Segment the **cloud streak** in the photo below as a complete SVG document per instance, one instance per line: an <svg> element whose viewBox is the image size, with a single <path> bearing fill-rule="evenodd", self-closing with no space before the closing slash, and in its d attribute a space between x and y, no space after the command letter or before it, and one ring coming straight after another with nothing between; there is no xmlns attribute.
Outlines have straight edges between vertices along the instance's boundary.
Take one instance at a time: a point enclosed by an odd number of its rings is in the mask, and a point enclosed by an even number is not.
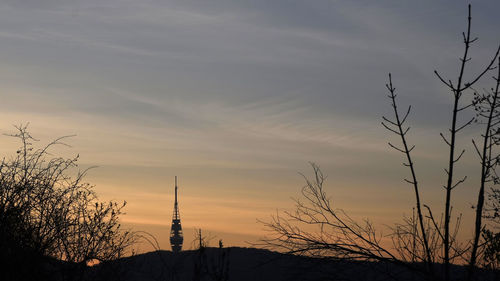
<svg viewBox="0 0 500 281"><path fill-rule="evenodd" d="M203 192L201 185L214 190L210 196L221 198L209 208L232 202L228 193L239 192L248 196L266 192L270 199L280 202L285 190L286 197L295 194L301 183L295 172L307 169L307 161L315 161L338 175L337 181L343 190L366 185L375 177L375 186L394 187L399 181L391 167L400 165L400 159L387 152L386 143L390 138L379 124L381 114L390 114L384 86L388 72L393 72L402 103L414 105L412 138L417 145L416 158L431 163L422 170L433 179L439 178L430 168L441 167L440 149L438 133L447 127L448 93L433 76L434 68L453 76L461 52L460 35L465 23L466 4L461 1L398 2L394 1L209 1L180 1L84 0L16 1L11 0L0 3L0 96L0 123L3 131L9 130L11 124L30 120L35 135L43 139L75 133L79 136L70 142L81 155L83 165L100 165L99 171L92 179L106 187L122 186L126 198L133 185L152 194L164 194L160 187L174 174L196 179L194 191ZM493 11L500 7L499 1L483 1L473 5L473 26L481 40L474 49L473 73L498 43L498 20ZM138 210L130 215L138 220L148 215ZM5 154L13 145L9 144L1 148ZM366 195L372 193L376 187L367 187ZM238 210L238 204L231 204L231 210ZM472 158L464 158L467 164L474 162ZM241 214L249 209L241 207Z"/></svg>

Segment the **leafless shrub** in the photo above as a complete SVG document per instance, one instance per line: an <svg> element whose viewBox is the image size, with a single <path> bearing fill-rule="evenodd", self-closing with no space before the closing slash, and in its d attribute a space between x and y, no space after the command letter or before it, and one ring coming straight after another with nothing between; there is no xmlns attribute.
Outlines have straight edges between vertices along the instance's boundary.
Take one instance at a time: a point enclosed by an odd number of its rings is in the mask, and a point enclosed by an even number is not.
<svg viewBox="0 0 500 281"><path fill-rule="evenodd" d="M382 243L383 236L367 218L361 222L353 219L342 210L335 208L323 189L325 177L317 165L312 164L314 174L311 180L305 176L306 185L302 190L302 199L296 199L295 211L279 213L272 217L270 222L263 222L273 236L264 240L264 245L291 253L340 260L359 260L391 263L408 269L430 280L443 279L447 281L451 279L451 263L469 264L467 280L474 279L477 266L493 265L495 239L495 235L485 231L484 215L485 191L486 187L499 183L496 170L500 161L500 155L496 150L500 141L500 107L498 99L498 90L500 82L500 58L498 62L498 75L494 78L496 85L491 91L482 95L477 94L473 87L483 76L495 69L494 65L499 56L500 46L490 61L477 75L467 78L464 73L470 61L469 48L478 39L471 37L471 12L469 4L467 31L463 33L464 53L461 59L456 81L446 79L435 70L436 77L450 90L452 99L452 122L447 134L440 134L449 149L447 154L448 164L445 170L447 179L444 188L444 210L439 219L435 217L430 207L421 202L419 181L412 157L412 152L415 147L409 143L407 136L410 129L407 119L411 111L411 106L401 114L398 108L396 89L393 85L391 73L387 86L388 94L394 113L392 118L383 117L382 126L399 137L400 145L389 143L390 147L402 154L405 160L403 165L409 168L410 177L404 180L412 186L415 196L415 204L412 209L412 217L403 217L403 223L394 224L388 237L392 240L392 248ZM452 191L466 181L467 176L457 178L455 167L466 151L457 149L457 140L462 130L474 123L484 129L480 137L481 143L472 142L480 159L481 174L477 199L474 237L466 241L458 241L457 236L461 223L461 214L452 218ZM464 110L475 109L477 116L461 124L458 117ZM473 102L468 102L464 97L470 91L474 92ZM493 203L492 213L498 215L498 204ZM436 266L437 262L444 266Z"/></svg>
<svg viewBox="0 0 500 281"><path fill-rule="evenodd" d="M21 147L12 158L2 160L0 164L0 237L2 260L10 260L11 268L1 273L10 276L16 276L24 271L35 276L46 269L46 260L64 260L66 265L57 268L65 268L62 276L66 279L73 279L82 274L90 262L105 262L121 257L125 251L134 241L134 235L130 232L121 229L119 218L125 205L112 202L100 202L91 185L82 181L87 171L78 172L72 177L72 169L77 167L78 156L73 158L54 157L49 152L54 146L67 145L63 142L67 137L58 138L42 148L34 147L37 140L30 135L25 124L17 127L17 133L10 136L21 140ZM38 262L29 263L24 260L26 256L39 258ZM12 259L9 254L20 257ZM31 266L32 270L25 270Z"/></svg>

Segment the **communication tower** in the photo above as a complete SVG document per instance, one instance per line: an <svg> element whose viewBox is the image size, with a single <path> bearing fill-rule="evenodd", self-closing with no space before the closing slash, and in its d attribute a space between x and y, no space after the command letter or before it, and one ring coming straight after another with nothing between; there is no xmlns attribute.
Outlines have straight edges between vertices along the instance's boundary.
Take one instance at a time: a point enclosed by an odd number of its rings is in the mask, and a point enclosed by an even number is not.
<svg viewBox="0 0 500 281"><path fill-rule="evenodd" d="M175 198L173 214L172 221L170 236L170 241L173 253L179 252L181 251L183 242L183 237L182 228L180 220L180 215L178 206L177 193L177 175L175 178Z"/></svg>

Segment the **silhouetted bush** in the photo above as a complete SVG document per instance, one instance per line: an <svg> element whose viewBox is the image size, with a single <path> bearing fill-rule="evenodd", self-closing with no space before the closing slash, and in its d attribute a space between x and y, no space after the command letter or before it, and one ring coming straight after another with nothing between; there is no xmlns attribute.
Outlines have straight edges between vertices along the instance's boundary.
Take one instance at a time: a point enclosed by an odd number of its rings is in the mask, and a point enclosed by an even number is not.
<svg viewBox="0 0 500 281"><path fill-rule="evenodd" d="M49 152L54 146L65 145L63 141L66 137L58 138L42 148L35 148L34 143L38 141L30 135L26 126L18 126L16 134L10 135L22 142L14 157L3 159L0 165L0 263L5 270L0 271L0 280L72 280L84 278L88 263L104 262L121 257L134 240L134 234L122 230L118 220L125 205L112 202L99 202L92 186L83 181L86 171L76 171L78 156L74 158L53 157Z"/></svg>

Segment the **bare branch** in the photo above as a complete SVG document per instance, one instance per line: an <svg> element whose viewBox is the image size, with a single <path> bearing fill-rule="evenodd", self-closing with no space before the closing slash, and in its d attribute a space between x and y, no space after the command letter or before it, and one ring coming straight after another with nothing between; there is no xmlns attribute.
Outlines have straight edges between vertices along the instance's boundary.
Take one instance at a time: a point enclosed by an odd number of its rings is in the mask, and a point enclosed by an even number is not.
<svg viewBox="0 0 500 281"><path fill-rule="evenodd" d="M441 82L447 86L452 90L455 90L452 85L451 81L447 82L442 77L437 71L438 70L434 70L435 75L438 77Z"/></svg>
<svg viewBox="0 0 500 281"><path fill-rule="evenodd" d="M440 135L445 143L449 146L451 146L451 145L447 139L446 141L446 139L442 133L440 133Z"/></svg>

